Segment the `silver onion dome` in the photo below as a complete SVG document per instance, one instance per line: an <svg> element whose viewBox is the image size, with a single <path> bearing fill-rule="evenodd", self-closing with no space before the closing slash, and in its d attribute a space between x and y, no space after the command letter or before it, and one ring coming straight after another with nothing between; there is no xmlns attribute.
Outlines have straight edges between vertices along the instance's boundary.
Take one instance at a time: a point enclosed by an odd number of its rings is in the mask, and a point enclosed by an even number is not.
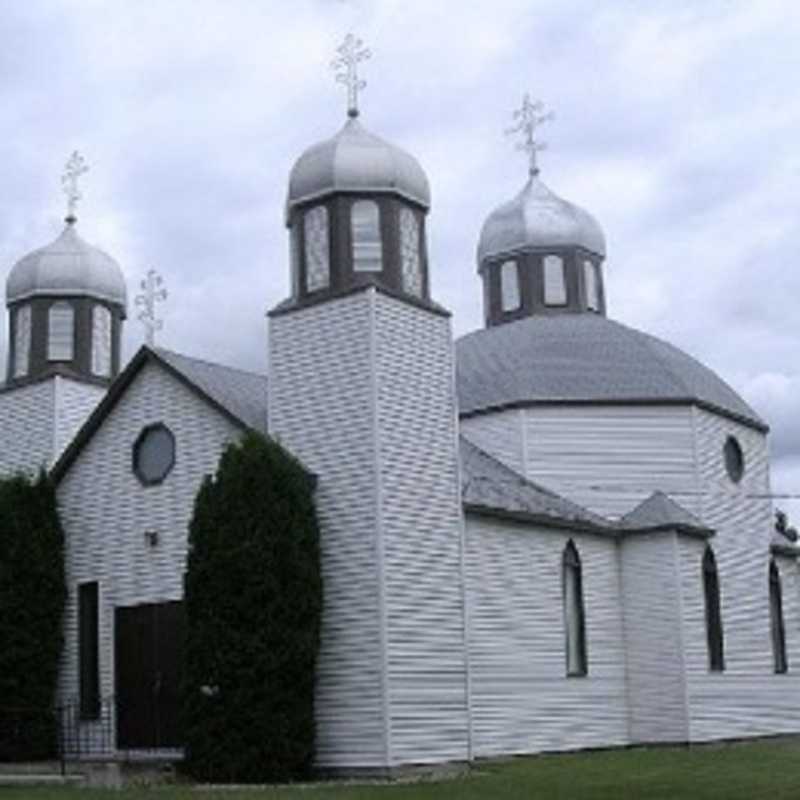
<svg viewBox="0 0 800 800"><path fill-rule="evenodd" d="M90 296L125 308L127 296L124 276L117 262L103 251L88 244L77 235L74 224L70 223L53 242L26 255L15 264L10 273L6 285L6 302L9 304L36 296Z"/></svg>
<svg viewBox="0 0 800 800"><path fill-rule="evenodd" d="M294 164L290 174L287 202L287 213L298 204L336 192L345 191L372 192L394 192L426 208L430 206L430 190L428 180L421 166L415 158L400 148L367 131L355 117L351 117L336 135L307 149Z"/></svg>
<svg viewBox="0 0 800 800"><path fill-rule="evenodd" d="M522 191L512 200L496 208L485 221L480 236L477 254L479 267L485 260L526 248L579 247L605 257L605 237L598 223L588 212L556 195L533 173Z"/></svg>

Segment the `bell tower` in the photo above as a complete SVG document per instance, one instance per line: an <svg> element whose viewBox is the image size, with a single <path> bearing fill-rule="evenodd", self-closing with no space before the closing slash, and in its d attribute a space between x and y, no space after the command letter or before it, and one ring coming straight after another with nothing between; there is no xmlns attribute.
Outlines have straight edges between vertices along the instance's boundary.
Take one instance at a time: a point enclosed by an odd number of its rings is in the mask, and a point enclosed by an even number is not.
<svg viewBox="0 0 800 800"><path fill-rule="evenodd" d="M463 761L469 758L462 562L463 535L458 460L452 336L449 313L430 299L424 224L430 200L427 178L415 158L366 130L359 121L358 92L365 86L356 71L369 52L351 35L340 48L334 67L348 91L348 119L338 135L305 151L291 171L286 209L292 256L292 296L269 313L269 431L317 475L316 502L321 525L324 606L316 701L318 766L331 769L391 769L405 764Z"/></svg>

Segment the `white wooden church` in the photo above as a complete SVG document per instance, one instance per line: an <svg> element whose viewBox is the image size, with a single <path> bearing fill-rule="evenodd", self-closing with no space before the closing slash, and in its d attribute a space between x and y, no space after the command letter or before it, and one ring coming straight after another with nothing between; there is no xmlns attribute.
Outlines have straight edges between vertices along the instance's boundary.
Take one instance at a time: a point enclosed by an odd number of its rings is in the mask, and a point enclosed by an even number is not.
<svg viewBox="0 0 800 800"><path fill-rule="evenodd" d="M183 576L194 496L228 442L253 429L277 439L314 473L322 536L324 616L316 695L318 767L346 771L472 760L490 756L658 742L696 742L800 731L800 591L795 544L774 528L766 422L714 372L666 342L607 318L603 271L606 249L602 229L588 212L561 198L541 181L535 159L538 106L526 100L517 118L531 154L530 175L517 195L488 212L476 249L486 326L453 342L450 313L431 297L425 223L430 204L429 182L416 158L364 128L353 101L341 131L303 152L290 171L285 212L291 247L291 294L269 313L268 375L257 375L145 345L123 369L119 340L128 302L122 271L112 257L81 239L73 205L58 239L18 260L6 279L9 343L7 382L0 393L0 467L4 473L52 469L65 528L69 595L59 702L75 704L74 734L101 743L106 757L180 752L176 712ZM92 739L102 725L111 735Z"/></svg>

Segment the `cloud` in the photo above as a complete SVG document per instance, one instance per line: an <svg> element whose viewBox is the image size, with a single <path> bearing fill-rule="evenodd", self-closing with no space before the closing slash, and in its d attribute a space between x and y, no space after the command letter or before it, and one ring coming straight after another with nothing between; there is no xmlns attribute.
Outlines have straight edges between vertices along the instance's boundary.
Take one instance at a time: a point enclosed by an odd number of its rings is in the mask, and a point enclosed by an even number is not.
<svg viewBox="0 0 800 800"><path fill-rule="evenodd" d="M364 124L417 155L428 173L434 196L429 228L433 286L437 299L454 311L454 328L460 334L482 325L481 288L475 270L475 246L485 215L522 188L526 167L502 133L521 94L528 89L557 112L545 135L551 147L542 157L543 177L556 192L590 210L604 227L609 245L606 273L610 315L676 343L721 373L771 421L778 462L800 455L800 422L791 411L800 376L797 355L800 334L797 212L800 160L796 147L800 110L795 83L800 70L800 13L778 0L596 4L583 0L505 0L501 2L405 0L269 3L257 0L178 0L112 4L98 0L53 0L45 4L5 4L0 25L5 46L0 54L0 156L5 166L0 208L0 259L6 265L58 235L64 210L57 179L69 151L80 147L92 165L79 214L81 235L112 253L123 266L132 292L151 266L162 272L170 290L162 343L178 350L262 370L266 353L264 312L288 293L288 262L283 210L288 169L305 147L335 132L343 122L343 96L327 69L337 43L349 29L363 37L374 53L365 69ZM124 345L129 356L143 337L132 313Z"/></svg>

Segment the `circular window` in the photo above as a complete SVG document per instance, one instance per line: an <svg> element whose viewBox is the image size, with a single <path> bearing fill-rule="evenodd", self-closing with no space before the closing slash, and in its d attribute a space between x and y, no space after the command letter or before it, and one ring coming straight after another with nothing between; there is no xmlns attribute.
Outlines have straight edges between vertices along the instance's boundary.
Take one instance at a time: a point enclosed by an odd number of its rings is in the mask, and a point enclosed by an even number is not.
<svg viewBox="0 0 800 800"><path fill-rule="evenodd" d="M134 445L133 454L133 469L138 479L145 485L151 485L161 483L167 476L175 463L175 440L171 431L164 424L156 424L143 429Z"/></svg>
<svg viewBox="0 0 800 800"><path fill-rule="evenodd" d="M723 449L725 466L728 476L734 483L738 483L741 479L745 471L744 456L741 447L735 437L729 436L726 441Z"/></svg>

